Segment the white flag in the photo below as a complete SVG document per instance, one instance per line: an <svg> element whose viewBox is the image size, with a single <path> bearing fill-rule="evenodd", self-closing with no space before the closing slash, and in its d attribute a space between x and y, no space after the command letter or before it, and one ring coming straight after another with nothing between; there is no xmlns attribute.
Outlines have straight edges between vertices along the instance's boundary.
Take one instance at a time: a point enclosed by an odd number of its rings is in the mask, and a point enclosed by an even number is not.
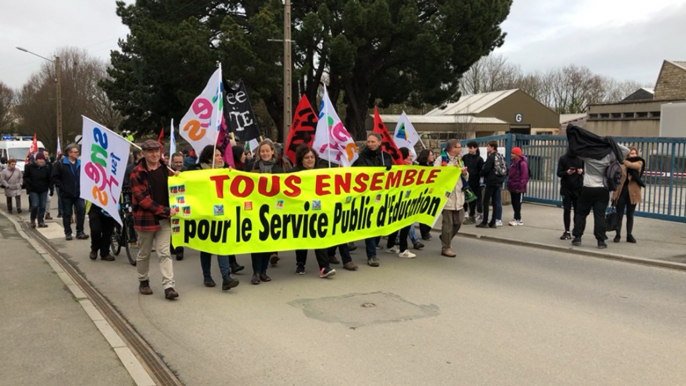
<svg viewBox="0 0 686 386"><path fill-rule="evenodd" d="M403 111L396 125L393 137L394 141L398 148L405 147L411 151L413 160L415 160L417 156L415 149L415 146L420 139L416 130Z"/></svg>
<svg viewBox="0 0 686 386"><path fill-rule="evenodd" d="M257 139L253 139L245 143L245 151L250 154L254 154L252 153L259 147L259 143Z"/></svg>
<svg viewBox="0 0 686 386"><path fill-rule="evenodd" d="M358 150L354 140L341 121L336 112L329 98L326 86L324 86L324 93L320 108L319 118L316 129L313 147L322 159L330 161L342 166L351 166L358 157Z"/></svg>
<svg viewBox="0 0 686 386"><path fill-rule="evenodd" d="M121 225L121 221L118 210L118 203L121 191L121 187L125 174L130 148L130 144L127 140L105 127L84 116L83 118L82 150L80 180L80 197L102 208Z"/></svg>
<svg viewBox="0 0 686 386"><path fill-rule="evenodd" d="M222 72L221 64L209 80L206 86L200 95L196 97L188 111L181 120L179 128L181 137L191 144L197 154L201 154L203 149L209 145L215 145L221 124L221 118L223 115L223 99Z"/></svg>
<svg viewBox="0 0 686 386"><path fill-rule="evenodd" d="M170 130L170 151L169 160L171 161L173 155L176 151L176 144L174 128L174 122L172 117L171 121Z"/></svg>
<svg viewBox="0 0 686 386"><path fill-rule="evenodd" d="M60 143L60 139L58 136L57 141L57 145L56 156L56 160L60 156L62 152Z"/></svg>

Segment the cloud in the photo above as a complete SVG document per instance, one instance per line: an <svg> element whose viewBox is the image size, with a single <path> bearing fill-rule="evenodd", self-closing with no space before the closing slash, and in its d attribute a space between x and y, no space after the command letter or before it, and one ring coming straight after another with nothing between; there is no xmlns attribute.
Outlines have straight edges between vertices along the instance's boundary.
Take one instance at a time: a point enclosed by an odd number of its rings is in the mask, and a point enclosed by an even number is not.
<svg viewBox="0 0 686 386"><path fill-rule="evenodd" d="M520 65L524 71L545 71L550 68L573 64L589 67L593 72L620 80L633 80L647 84L654 84L663 60L686 60L686 46L681 41L686 32L686 4L676 5L670 4L668 0L657 0L653 12L640 12L637 8L622 9L621 4L616 4L615 15L611 15L607 3L599 8L579 6L561 12L561 16L553 17L547 22L536 24L534 18L544 16L543 11L534 12L531 17L523 17L503 27L506 31L510 28L512 41L508 42L496 52L507 58L509 62ZM603 19L593 12L599 12L603 15L607 15L605 23L598 23ZM583 17L583 12L594 16L587 18ZM548 7L553 7L561 2L554 2ZM533 0L519 0L525 2L533 3ZM615 4L616 0L606 0ZM525 31L525 35L521 36L521 31ZM536 28L541 28L537 35ZM570 17L575 18L563 22ZM546 9L546 13L553 9ZM514 11L512 17L517 15Z"/></svg>

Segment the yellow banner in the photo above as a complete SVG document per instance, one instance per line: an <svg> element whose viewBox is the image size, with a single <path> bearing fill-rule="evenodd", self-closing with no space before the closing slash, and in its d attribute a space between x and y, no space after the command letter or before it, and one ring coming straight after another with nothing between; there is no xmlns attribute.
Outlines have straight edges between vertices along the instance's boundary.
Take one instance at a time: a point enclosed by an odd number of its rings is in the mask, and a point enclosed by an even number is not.
<svg viewBox="0 0 686 386"><path fill-rule="evenodd" d="M179 214L172 218L172 238L174 246L187 246L197 250L220 255L305 249L324 248L376 236L383 236L416 222L433 225L459 178L460 169L455 167L441 167L395 166L389 171L379 168L344 168L318 169L288 174L258 174L226 169L191 171L169 178L170 204L179 208Z"/></svg>

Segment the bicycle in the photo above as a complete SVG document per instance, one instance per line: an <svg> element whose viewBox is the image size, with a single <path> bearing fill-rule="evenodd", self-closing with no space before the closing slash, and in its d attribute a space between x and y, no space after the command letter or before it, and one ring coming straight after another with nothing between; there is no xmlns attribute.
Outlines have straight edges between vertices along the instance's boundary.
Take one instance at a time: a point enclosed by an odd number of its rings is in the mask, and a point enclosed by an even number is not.
<svg viewBox="0 0 686 386"><path fill-rule="evenodd" d="M138 249L137 239L137 234L133 226L134 221L132 212L131 191L125 188L122 194L119 207L119 214L122 221L122 225L116 224L116 225L111 238L111 251L116 257L120 254L122 247L124 247L130 264L136 266L137 249Z"/></svg>

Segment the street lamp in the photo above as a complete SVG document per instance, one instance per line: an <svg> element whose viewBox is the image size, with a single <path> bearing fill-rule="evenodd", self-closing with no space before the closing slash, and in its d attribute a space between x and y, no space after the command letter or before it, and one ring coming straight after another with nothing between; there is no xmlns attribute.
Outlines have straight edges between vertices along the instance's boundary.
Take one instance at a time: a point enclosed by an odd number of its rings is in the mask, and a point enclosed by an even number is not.
<svg viewBox="0 0 686 386"><path fill-rule="evenodd" d="M57 135L58 143L62 144L62 109L61 86L61 71L60 60L59 56L55 56L55 60L52 60L21 47L15 47L19 50L33 55L43 59L52 63L55 65L56 77L56 91L57 129Z"/></svg>

